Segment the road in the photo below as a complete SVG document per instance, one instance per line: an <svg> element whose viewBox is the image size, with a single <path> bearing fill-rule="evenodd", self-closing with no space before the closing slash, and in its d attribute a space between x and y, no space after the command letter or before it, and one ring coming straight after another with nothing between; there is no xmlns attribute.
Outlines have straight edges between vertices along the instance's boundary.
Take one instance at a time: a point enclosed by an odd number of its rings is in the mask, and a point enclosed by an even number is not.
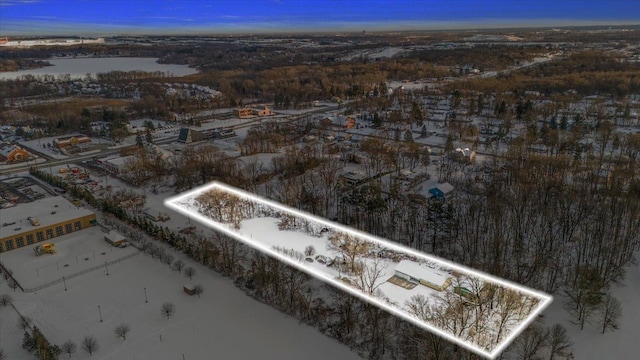
<svg viewBox="0 0 640 360"><path fill-rule="evenodd" d="M18 166L7 169L3 169L0 173L1 176L14 174L28 171L31 167L38 168L49 167L73 163L78 163L86 160L90 160L99 157L105 157L119 153L121 149L111 149L95 153L84 155L80 155L63 159L52 159L43 154L41 154L43 158L47 158L48 161L39 163L27 163L21 166ZM301 114L293 114L278 118L283 121L292 122L298 121L312 114L322 113L340 108L336 105L334 106L322 107L305 112ZM261 121L274 118L257 118L247 122L224 127L234 130L249 127L261 122ZM168 138L162 138L155 141L156 144L168 144L177 141L177 133L176 135Z"/></svg>

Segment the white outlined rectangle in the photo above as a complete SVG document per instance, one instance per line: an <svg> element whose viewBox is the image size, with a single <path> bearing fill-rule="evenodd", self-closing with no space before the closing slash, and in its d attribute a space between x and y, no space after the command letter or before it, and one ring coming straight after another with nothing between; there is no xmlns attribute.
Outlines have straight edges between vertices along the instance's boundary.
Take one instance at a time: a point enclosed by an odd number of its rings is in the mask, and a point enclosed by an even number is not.
<svg viewBox="0 0 640 360"><path fill-rule="evenodd" d="M214 182L165 200L165 206L185 215L243 242L250 246L324 281L385 310L392 314L434 333L471 351L487 358L493 359L499 355L553 300L551 296L493 276L426 254L392 242L380 239L364 233L288 207L218 182ZM202 194L214 190L222 191L270 208L291 216L299 217L354 236L394 251L401 252L416 258L432 262L455 271L468 274L482 280L535 299L537 303L528 314L526 318L513 327L508 334L491 348L484 348L474 343L460 338L412 315L401 307L392 305L388 303L346 284L327 273L314 268L303 262L299 262L275 250L261 241L255 236L247 236L194 210L189 203Z"/></svg>

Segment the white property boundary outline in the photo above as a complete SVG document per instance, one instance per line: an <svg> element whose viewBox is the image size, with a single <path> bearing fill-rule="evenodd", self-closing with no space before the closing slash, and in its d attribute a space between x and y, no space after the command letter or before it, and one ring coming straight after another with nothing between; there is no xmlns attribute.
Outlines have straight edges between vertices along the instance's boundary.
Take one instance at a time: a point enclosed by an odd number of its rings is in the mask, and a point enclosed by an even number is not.
<svg viewBox="0 0 640 360"><path fill-rule="evenodd" d="M553 300L552 296L494 276L430 255L417 251L399 244L377 238L373 236L274 202L219 182L212 182L175 196L165 199L164 205L186 216L191 217L198 221L245 243L250 246L263 252L315 277L320 279L363 300L379 307L422 328L434 333L475 353L490 359L495 359L516 337L522 333ZM397 308L364 293L318 270L310 268L252 239L244 236L223 226L209 218L195 211L186 209L178 203L188 198L194 198L201 193L207 192L216 188L243 198L247 198L251 200L306 219L326 225L391 249L409 254L416 257L430 261L436 262L461 272L465 272L487 281L496 283L507 288L511 288L520 292L539 299L539 303L530 314L530 316L517 327L499 344L490 352L470 342L464 341Z"/></svg>

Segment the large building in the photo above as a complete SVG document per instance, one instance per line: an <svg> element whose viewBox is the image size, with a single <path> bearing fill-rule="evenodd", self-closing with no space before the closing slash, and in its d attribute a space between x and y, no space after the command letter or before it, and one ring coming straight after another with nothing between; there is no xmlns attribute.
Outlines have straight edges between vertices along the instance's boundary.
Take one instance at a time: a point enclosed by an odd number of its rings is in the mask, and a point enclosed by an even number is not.
<svg viewBox="0 0 640 360"><path fill-rule="evenodd" d="M238 118L245 118L253 116L254 112L253 109L249 108L236 108L238 109L233 109L233 115L237 117Z"/></svg>
<svg viewBox="0 0 640 360"><path fill-rule="evenodd" d="M32 157L31 154L19 146L12 144L0 144L0 162L14 163L28 160Z"/></svg>
<svg viewBox="0 0 640 360"><path fill-rule="evenodd" d="M4 252L30 245L87 228L96 224L96 216L92 211L78 207L60 196L53 196L27 203L23 203L11 208L2 209L0 233L0 252Z"/></svg>
<svg viewBox="0 0 640 360"><path fill-rule="evenodd" d="M75 135L71 136L59 138L54 139L53 144L59 149L63 148L67 148L83 144L87 144L91 143L91 139L84 135Z"/></svg>

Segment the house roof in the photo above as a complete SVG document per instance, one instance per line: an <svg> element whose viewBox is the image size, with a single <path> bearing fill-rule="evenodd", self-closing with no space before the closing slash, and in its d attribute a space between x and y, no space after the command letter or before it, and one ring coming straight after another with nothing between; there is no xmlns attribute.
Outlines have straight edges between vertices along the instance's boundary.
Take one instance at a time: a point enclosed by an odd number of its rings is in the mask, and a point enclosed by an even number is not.
<svg viewBox="0 0 640 360"><path fill-rule="evenodd" d="M442 286L450 276L448 276L429 267L423 266L416 262L408 260L403 260L397 265L395 270L411 276L428 282L437 285Z"/></svg>
<svg viewBox="0 0 640 360"><path fill-rule="evenodd" d="M454 190L454 188L451 184L447 183L440 183L442 184L437 184L435 187L443 193L446 194Z"/></svg>
<svg viewBox="0 0 640 360"><path fill-rule="evenodd" d="M11 153L20 148L14 145L5 145L0 148L0 156L7 158L8 158Z"/></svg>
<svg viewBox="0 0 640 360"><path fill-rule="evenodd" d="M119 233L115 231L112 230L107 233L104 234L105 238L112 242L116 242L124 240L126 240L126 237Z"/></svg>

